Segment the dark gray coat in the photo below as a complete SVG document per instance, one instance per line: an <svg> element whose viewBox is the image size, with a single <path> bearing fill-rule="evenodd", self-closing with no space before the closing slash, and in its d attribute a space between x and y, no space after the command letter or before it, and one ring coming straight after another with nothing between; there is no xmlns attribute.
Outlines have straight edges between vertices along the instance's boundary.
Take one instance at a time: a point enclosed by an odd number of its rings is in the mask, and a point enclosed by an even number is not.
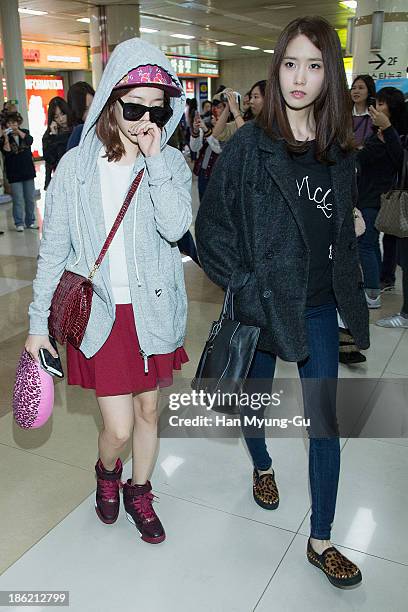
<svg viewBox="0 0 408 612"><path fill-rule="evenodd" d="M249 281L235 296L235 315L241 322L262 327L258 348L269 351L288 361L300 361L308 357L308 350L304 314L306 305L309 262L309 250L292 174L291 159L283 141L273 141L253 121L240 129L226 146L215 167L197 217L196 234L199 257L203 267L210 279L225 289L232 277L233 286L240 286L244 271L250 273ZM329 156L336 163L330 167L334 211L333 288L340 314L350 330L358 347L364 349L369 348L369 320L359 263L353 216L354 195L355 157L352 153L345 156L337 146L333 146Z"/></svg>

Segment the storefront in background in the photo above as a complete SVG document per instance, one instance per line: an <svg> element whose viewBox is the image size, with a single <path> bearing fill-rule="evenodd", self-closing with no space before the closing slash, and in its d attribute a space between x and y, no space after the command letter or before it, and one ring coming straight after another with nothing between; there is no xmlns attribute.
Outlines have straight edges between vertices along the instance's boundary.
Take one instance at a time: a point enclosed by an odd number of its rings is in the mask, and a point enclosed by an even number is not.
<svg viewBox="0 0 408 612"><path fill-rule="evenodd" d="M54 71L81 70L89 70L88 53L88 48L72 45L66 45L29 41L22 40L24 66L26 70L44 70L52 73ZM3 49L0 44L0 61L3 61Z"/></svg>
<svg viewBox="0 0 408 612"><path fill-rule="evenodd" d="M187 98L197 98L200 110L203 101L207 99L211 99L211 79L219 77L219 65L218 61L201 59L193 57L186 57L169 55L168 57L175 71L180 79Z"/></svg>

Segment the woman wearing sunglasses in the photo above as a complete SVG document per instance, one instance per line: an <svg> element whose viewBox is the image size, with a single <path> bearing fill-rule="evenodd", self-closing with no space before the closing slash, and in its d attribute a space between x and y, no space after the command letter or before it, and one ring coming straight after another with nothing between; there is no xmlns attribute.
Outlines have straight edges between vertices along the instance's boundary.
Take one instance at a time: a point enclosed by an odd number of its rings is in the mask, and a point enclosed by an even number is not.
<svg viewBox="0 0 408 612"><path fill-rule="evenodd" d="M122 466L120 456L131 438L133 447L132 478L122 485L126 516L137 527L143 540L152 544L165 540L164 529L152 506L153 496L149 479L153 468L157 444L157 416L158 388L172 385L173 369L179 369L188 359L183 347L187 310L187 303L181 258L176 242L189 228L191 221L191 174L181 152L166 144L179 122L185 106L185 97L178 79L165 56L153 46L136 38L116 46L104 72L84 127L80 144L65 155L47 192L44 226L37 273L34 283L34 299L30 307L30 331L25 347L36 361L39 348L44 347L54 354L48 338L48 315L53 292L65 269L87 277L115 220L134 179L143 171L142 179L103 261L93 278L94 289L90 319L79 351L67 344L68 384L94 389L103 419L103 428L99 435L99 457L95 467L97 480L96 513L102 522L109 524L116 522L119 513Z"/></svg>

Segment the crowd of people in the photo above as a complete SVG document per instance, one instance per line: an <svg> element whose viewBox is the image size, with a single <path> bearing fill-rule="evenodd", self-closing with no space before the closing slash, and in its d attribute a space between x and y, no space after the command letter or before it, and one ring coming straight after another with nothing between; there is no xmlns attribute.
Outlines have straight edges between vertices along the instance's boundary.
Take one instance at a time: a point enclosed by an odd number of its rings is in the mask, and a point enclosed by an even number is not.
<svg viewBox="0 0 408 612"><path fill-rule="evenodd" d="M340 470L340 446L335 423L335 406L327 394L326 380L337 381L339 356L339 312L342 324L340 357L347 363L357 362L343 357L369 348L369 308L381 307L381 291L392 286L397 262L403 267L404 304L399 314L377 322L384 327L408 327L407 239L385 238L382 260L375 222L382 194L393 187L401 170L407 123L403 95L394 87L376 91L369 76L357 76L349 92L336 31L322 18L298 18L281 31L267 80L257 81L244 96L224 86L199 109L196 101L186 102L182 87L168 60L158 49L137 38L116 46L96 92L84 86L69 92L67 101L56 97L50 104L44 151L47 169L45 218L33 300L29 310L30 329L24 348L37 361L40 347L57 356L48 338L48 316L53 293L65 269L86 278L131 185L138 185L134 206L129 208L109 248L109 259L94 267L92 313L79 349L67 346L68 383L95 390L103 421L98 447L96 513L104 523L114 523L119 513L122 466L120 455L129 439L133 440L132 478L122 485L125 513L147 543L163 542L166 532L154 509L150 477L154 464L157 444L158 388L172 385L173 371L188 360L184 345L188 304L178 242L186 236L192 220L191 171L182 151L188 145L198 182L200 205L195 228L199 263L212 282L235 293L235 316L242 323L260 328L259 342L246 381L247 388L258 393L270 390L278 357L297 363L304 390L304 411L326 425L324 437L309 429L309 471L312 505L307 557L338 588L361 583L361 570L330 543ZM276 510L281 500L264 433L243 427L243 434L253 463L252 480L254 502L266 510ZM30 146L30 138L15 116L8 121L1 147L7 159ZM32 225L31 208L26 206L25 225ZM307 393L310 379L317 385L317 392ZM27 173L19 182L33 181ZM79 145L68 151L73 138Z"/></svg>

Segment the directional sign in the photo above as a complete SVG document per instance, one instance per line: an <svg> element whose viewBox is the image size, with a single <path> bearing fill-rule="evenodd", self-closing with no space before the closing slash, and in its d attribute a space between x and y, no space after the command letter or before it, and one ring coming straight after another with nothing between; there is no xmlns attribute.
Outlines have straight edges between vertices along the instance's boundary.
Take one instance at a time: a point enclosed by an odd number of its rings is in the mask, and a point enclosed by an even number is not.
<svg viewBox="0 0 408 612"><path fill-rule="evenodd" d="M377 53L376 55L378 59L376 60L372 60L367 63L372 64L377 64L375 70L378 70L385 64L386 60L386 59L381 56L381 55Z"/></svg>

